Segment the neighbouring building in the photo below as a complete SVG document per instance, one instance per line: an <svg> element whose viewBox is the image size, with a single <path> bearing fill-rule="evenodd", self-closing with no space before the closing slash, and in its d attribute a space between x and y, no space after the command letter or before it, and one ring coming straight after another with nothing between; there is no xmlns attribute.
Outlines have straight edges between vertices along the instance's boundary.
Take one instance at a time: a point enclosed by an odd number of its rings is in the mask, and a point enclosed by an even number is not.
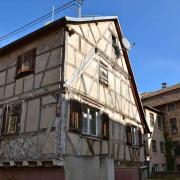
<svg viewBox="0 0 180 180"><path fill-rule="evenodd" d="M144 109L147 122L148 125L150 130L150 134L149 134L145 137L146 145L146 154L148 170L148 176L151 177L153 176L153 173L158 172L162 172L166 171L166 160L165 144L164 131L163 114L159 111L157 109L151 108L147 106L144 106Z"/></svg>
<svg viewBox="0 0 180 180"><path fill-rule="evenodd" d="M0 49L0 107L1 121L0 162L0 180L8 179L29 180L35 179L72 180L79 180L83 179L90 180L113 180L115 175L115 180L133 178L137 180L143 177L142 170L145 158L144 159L143 135L150 132L145 119L144 113L138 93L127 52L122 43L123 35L117 17L88 17L80 18L64 17L27 35L8 45Z"/></svg>
<svg viewBox="0 0 180 180"><path fill-rule="evenodd" d="M171 142L172 140L172 156L174 156L175 168L176 170L180 170L180 84L178 84L171 86L167 87L167 83L163 83L162 85L162 89L159 90L154 92L146 93L142 94L142 100L143 104L152 107L156 108L164 114L164 126L167 137ZM171 169L173 166L172 162L169 168ZM168 161L167 163L167 168L168 166Z"/></svg>

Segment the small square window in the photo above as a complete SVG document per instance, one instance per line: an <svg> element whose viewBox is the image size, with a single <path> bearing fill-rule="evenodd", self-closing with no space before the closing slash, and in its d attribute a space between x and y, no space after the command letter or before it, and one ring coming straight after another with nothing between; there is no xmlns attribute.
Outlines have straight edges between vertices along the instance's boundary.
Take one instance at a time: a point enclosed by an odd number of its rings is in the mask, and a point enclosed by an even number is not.
<svg viewBox="0 0 180 180"><path fill-rule="evenodd" d="M19 55L17 58L16 73L16 78L19 78L30 74L34 72L35 66L36 50L37 49L33 49L29 51L28 51L23 54Z"/></svg>
<svg viewBox="0 0 180 180"><path fill-rule="evenodd" d="M173 111L177 108L176 107L175 103L172 103L167 105L168 111Z"/></svg>
<svg viewBox="0 0 180 180"><path fill-rule="evenodd" d="M99 82L102 84L107 86L108 84L108 67L104 64L101 62L100 63L99 78Z"/></svg>
<svg viewBox="0 0 180 180"><path fill-rule="evenodd" d="M1 131L3 135L10 134L14 134L19 133L20 129L21 110L21 104L14 104L12 105L8 105L4 108L3 115L3 122Z"/></svg>

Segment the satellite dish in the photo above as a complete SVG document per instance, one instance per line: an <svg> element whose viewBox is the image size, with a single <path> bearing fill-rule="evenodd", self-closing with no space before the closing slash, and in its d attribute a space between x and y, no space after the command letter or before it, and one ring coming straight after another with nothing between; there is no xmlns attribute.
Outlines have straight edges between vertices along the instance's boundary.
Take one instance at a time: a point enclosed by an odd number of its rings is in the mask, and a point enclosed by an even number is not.
<svg viewBox="0 0 180 180"><path fill-rule="evenodd" d="M131 44L127 38L123 37L122 39L122 43L125 49L129 51L130 49L131 51L131 46L132 48Z"/></svg>

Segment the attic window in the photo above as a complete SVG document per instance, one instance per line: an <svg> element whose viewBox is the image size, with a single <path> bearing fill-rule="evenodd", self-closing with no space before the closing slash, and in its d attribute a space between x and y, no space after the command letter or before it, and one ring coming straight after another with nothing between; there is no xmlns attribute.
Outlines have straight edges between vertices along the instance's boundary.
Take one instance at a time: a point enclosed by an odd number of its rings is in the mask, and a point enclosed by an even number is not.
<svg viewBox="0 0 180 180"><path fill-rule="evenodd" d="M112 47L113 47L116 58L119 58L120 56L120 50L118 44L117 38L112 34Z"/></svg>
<svg viewBox="0 0 180 180"><path fill-rule="evenodd" d="M34 73L35 66L36 50L37 49L33 49L29 51L28 51L23 54L19 55L17 58L16 73L16 78L18 78L28 75L32 73Z"/></svg>
<svg viewBox="0 0 180 180"><path fill-rule="evenodd" d="M99 78L99 82L104 85L108 85L108 67L104 64L101 62L100 63Z"/></svg>
<svg viewBox="0 0 180 180"><path fill-rule="evenodd" d="M3 135L6 135L18 133L20 131L20 127L21 111L21 104L15 104L11 105L7 105L4 109L3 114L3 120L2 129L1 131Z"/></svg>

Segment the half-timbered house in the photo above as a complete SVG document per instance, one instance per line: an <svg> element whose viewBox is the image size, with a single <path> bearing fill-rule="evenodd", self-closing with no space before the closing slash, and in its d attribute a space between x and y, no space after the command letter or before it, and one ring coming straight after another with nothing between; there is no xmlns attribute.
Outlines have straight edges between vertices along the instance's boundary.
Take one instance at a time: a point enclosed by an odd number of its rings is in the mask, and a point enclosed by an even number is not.
<svg viewBox="0 0 180 180"><path fill-rule="evenodd" d="M0 179L14 177L20 180L24 177L31 179L35 178L62 179L76 179L80 180L84 176L88 179L113 179L113 172L115 168L115 178L132 176L140 178L139 171L143 165L144 159L143 134L149 132L147 125L128 56L128 52L122 44L123 35L117 17L91 17L77 18L65 17L58 20L31 33L0 49L0 110L1 118L0 122L1 126L0 157Z"/></svg>

